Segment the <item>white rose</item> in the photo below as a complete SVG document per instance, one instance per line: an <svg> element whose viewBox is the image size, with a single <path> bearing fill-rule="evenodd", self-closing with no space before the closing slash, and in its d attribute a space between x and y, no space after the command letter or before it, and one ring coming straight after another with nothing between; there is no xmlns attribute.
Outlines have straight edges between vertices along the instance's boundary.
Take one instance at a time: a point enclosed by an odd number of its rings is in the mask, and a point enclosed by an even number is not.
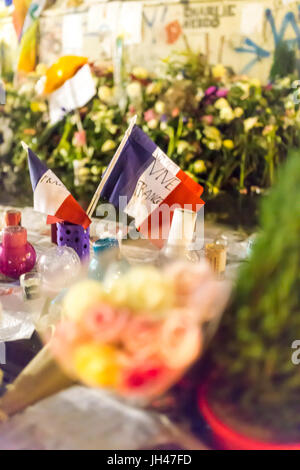
<svg viewBox="0 0 300 470"><path fill-rule="evenodd" d="M99 97L101 101L102 101L105 103L109 103L112 101L114 94L113 89L107 86L102 86L99 88L98 95Z"/></svg>
<svg viewBox="0 0 300 470"><path fill-rule="evenodd" d="M129 84L126 89L128 95L131 100L136 100L141 98L142 96L142 88L140 83L135 81Z"/></svg>
<svg viewBox="0 0 300 470"><path fill-rule="evenodd" d="M163 114L165 111L165 103L161 101L157 101L155 105L155 111L159 114Z"/></svg>
<svg viewBox="0 0 300 470"><path fill-rule="evenodd" d="M158 121L157 119L153 119L151 120L147 123L147 124L150 130L151 129L156 129L158 125Z"/></svg>

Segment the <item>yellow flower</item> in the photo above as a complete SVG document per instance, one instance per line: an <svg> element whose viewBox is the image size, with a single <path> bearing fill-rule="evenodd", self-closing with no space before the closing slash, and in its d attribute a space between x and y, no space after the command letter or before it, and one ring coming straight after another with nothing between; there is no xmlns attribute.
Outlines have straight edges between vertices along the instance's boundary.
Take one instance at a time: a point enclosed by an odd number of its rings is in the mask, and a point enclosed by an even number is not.
<svg viewBox="0 0 300 470"><path fill-rule="evenodd" d="M85 344L77 348L74 353L73 362L75 371L81 381L91 386L114 387L118 381L120 373L120 367L118 355L116 349L109 345L92 344Z"/></svg>
<svg viewBox="0 0 300 470"><path fill-rule="evenodd" d="M157 113L159 114L163 114L165 111L165 103L162 101L157 101L154 108Z"/></svg>
<svg viewBox="0 0 300 470"><path fill-rule="evenodd" d="M218 64L213 67L212 68L212 74L214 78L223 78L226 74L226 69L222 64Z"/></svg>
<svg viewBox="0 0 300 470"><path fill-rule="evenodd" d="M99 97L101 101L102 101L105 103L110 103L112 100L114 96L114 92L113 88L106 86L102 86L99 88L98 95Z"/></svg>
<svg viewBox="0 0 300 470"><path fill-rule="evenodd" d="M110 302L117 306L127 307L139 312L139 311L159 313L168 309L173 305L174 301L173 283L167 279L165 275L155 268L150 266L144 266L142 267L134 267L128 271L125 275L115 281L109 288L108 293Z"/></svg>
<svg viewBox="0 0 300 470"><path fill-rule="evenodd" d="M250 87L249 83L242 82L238 82L237 84L236 82L236 86L238 86L243 93L241 97L242 100L244 100L248 98L250 93Z"/></svg>
<svg viewBox="0 0 300 470"><path fill-rule="evenodd" d="M108 152L112 150L116 147L116 143L113 140L109 139L105 141L101 148L101 151L105 153L106 152Z"/></svg>
<svg viewBox="0 0 300 470"><path fill-rule="evenodd" d="M85 177L89 176L90 172L89 168L85 167L83 167L78 170L78 176L82 178Z"/></svg>
<svg viewBox="0 0 300 470"><path fill-rule="evenodd" d="M198 88L197 91L195 98L196 101L199 102L200 102L205 95L205 94L202 88Z"/></svg>
<svg viewBox="0 0 300 470"><path fill-rule="evenodd" d="M229 105L228 107L224 107L224 108L220 110L220 116L221 120L228 122L232 121L235 117L235 116L231 107Z"/></svg>
<svg viewBox="0 0 300 470"><path fill-rule="evenodd" d="M102 171L102 167L99 167L95 165L94 164L91 168L91 174L95 176L97 176L101 175Z"/></svg>
<svg viewBox="0 0 300 470"><path fill-rule="evenodd" d="M258 121L258 117L251 117L253 118L249 118L244 121L244 129L247 134L252 128L257 127Z"/></svg>
<svg viewBox="0 0 300 470"><path fill-rule="evenodd" d="M291 78L287 76L287 77L281 79L277 81L277 86L280 86L282 88L289 88L291 84Z"/></svg>
<svg viewBox="0 0 300 470"><path fill-rule="evenodd" d="M260 80L256 78L252 78L251 80L250 78L250 86L257 87L255 88L260 88L261 86L261 82Z"/></svg>
<svg viewBox="0 0 300 470"><path fill-rule="evenodd" d="M234 147L234 142L230 139L225 139L223 142L223 146L227 149L232 150Z"/></svg>
<svg viewBox="0 0 300 470"><path fill-rule="evenodd" d="M244 110L240 107L238 107L234 109L234 114L236 118L240 118L244 113Z"/></svg>
<svg viewBox="0 0 300 470"><path fill-rule="evenodd" d="M74 284L68 291L64 299L63 304L63 311L66 316L76 321L81 319L86 312L88 310L99 302L103 301L105 297L105 293L100 283L95 281L90 280L86 280L79 283Z"/></svg>
<svg viewBox="0 0 300 470"><path fill-rule="evenodd" d="M289 99L285 102L284 107L285 105L285 109L294 109L295 107L295 103L290 99Z"/></svg>
<svg viewBox="0 0 300 470"><path fill-rule="evenodd" d="M205 126L204 132L205 136L209 139L214 140L218 140L222 137L221 136L220 130L213 126L207 126L206 128Z"/></svg>
<svg viewBox="0 0 300 470"><path fill-rule="evenodd" d="M126 89L128 95L131 100L136 100L141 99L142 95L142 88L140 83L136 81L129 84Z"/></svg>
<svg viewBox="0 0 300 470"><path fill-rule="evenodd" d="M275 125L270 124L270 125L265 126L265 128L263 130L262 135L265 136L266 136L274 132L275 128Z"/></svg>
<svg viewBox="0 0 300 470"><path fill-rule="evenodd" d="M189 146L188 142L184 141L185 140L180 140L179 142L178 140L177 147L177 152L178 154L182 154L185 150L187 150Z"/></svg>
<svg viewBox="0 0 300 470"><path fill-rule="evenodd" d="M218 99L215 103L215 105L216 109L220 110L225 108L230 107L229 103L225 98L222 98Z"/></svg>
<svg viewBox="0 0 300 470"><path fill-rule="evenodd" d="M196 160L194 164L194 169L195 173L199 174L201 173L205 173L207 169L206 166L205 162L202 160Z"/></svg>
<svg viewBox="0 0 300 470"><path fill-rule="evenodd" d="M153 82L149 84L146 89L146 94L149 95L157 95L161 92L162 88L162 84L159 82Z"/></svg>
<svg viewBox="0 0 300 470"><path fill-rule="evenodd" d="M214 186L212 186L209 191L214 195L218 195L220 191L218 187Z"/></svg>
<svg viewBox="0 0 300 470"><path fill-rule="evenodd" d="M137 66L133 68L132 73L136 78L143 80L148 78L148 72L145 68Z"/></svg>
<svg viewBox="0 0 300 470"><path fill-rule="evenodd" d="M45 112L47 109L47 107L45 103L43 102L31 102L30 105L31 111L35 113L38 112Z"/></svg>
<svg viewBox="0 0 300 470"><path fill-rule="evenodd" d="M150 130L151 129L156 129L159 123L157 119L151 119L147 124Z"/></svg>

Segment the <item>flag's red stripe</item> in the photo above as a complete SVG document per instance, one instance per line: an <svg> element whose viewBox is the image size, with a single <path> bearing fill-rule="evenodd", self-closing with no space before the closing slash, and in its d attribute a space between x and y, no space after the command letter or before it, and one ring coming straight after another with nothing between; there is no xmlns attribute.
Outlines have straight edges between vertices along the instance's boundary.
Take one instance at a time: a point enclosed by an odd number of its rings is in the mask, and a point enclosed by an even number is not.
<svg viewBox="0 0 300 470"><path fill-rule="evenodd" d="M82 225L84 229L88 228L91 222L91 221L88 217L85 212L77 202L71 194L64 200L64 201L56 212L55 216L60 219L64 221L69 222L75 224Z"/></svg>
<svg viewBox="0 0 300 470"><path fill-rule="evenodd" d="M58 217L48 215L47 218L47 222L45 223L49 224L62 223L63 221L62 219L56 218Z"/></svg>
<svg viewBox="0 0 300 470"><path fill-rule="evenodd" d="M182 170L180 169L176 175L176 177L180 179L186 188L199 197L202 195L203 191L203 187L196 182Z"/></svg>

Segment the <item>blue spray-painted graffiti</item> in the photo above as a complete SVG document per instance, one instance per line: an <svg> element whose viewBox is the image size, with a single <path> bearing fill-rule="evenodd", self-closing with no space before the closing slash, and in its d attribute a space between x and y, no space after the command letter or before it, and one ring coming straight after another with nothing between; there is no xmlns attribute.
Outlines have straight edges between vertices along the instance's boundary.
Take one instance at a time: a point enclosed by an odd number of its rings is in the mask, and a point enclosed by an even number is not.
<svg viewBox="0 0 300 470"><path fill-rule="evenodd" d="M288 12L284 17L281 25L279 29L276 28L275 20L271 9L267 9L265 12L265 16L268 23L270 24L274 42L275 47L279 42L283 41L287 42L291 47L297 46L300 50L300 29L297 23L294 12ZM259 46L259 45L249 38L244 38L244 46L236 48L235 51L239 53L250 53L254 55L254 58L246 65L242 71L242 73L248 73L253 67L257 63L266 58L270 57L272 52ZM295 33L295 37L291 39L284 39L287 30L290 25ZM298 7L298 15L300 18L300 4Z"/></svg>
<svg viewBox="0 0 300 470"><path fill-rule="evenodd" d="M162 9L158 8L159 7L155 8L154 14L150 20L144 11L143 14L143 18L145 22L150 29L153 29L154 25L159 21L162 23L164 23L168 11L168 7L166 4ZM155 43L157 42L157 38L155 33L153 32L152 42Z"/></svg>

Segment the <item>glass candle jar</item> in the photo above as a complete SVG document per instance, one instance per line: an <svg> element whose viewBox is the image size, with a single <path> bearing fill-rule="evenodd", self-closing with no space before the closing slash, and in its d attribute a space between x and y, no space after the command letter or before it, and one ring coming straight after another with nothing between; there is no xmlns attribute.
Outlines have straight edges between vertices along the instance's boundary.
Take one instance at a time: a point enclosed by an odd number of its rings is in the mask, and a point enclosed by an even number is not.
<svg viewBox="0 0 300 470"><path fill-rule="evenodd" d="M88 277L95 280L102 281L104 278L107 269L110 264L117 261L119 252L118 247L118 240L114 238L104 238L96 241L93 245L93 256L89 265Z"/></svg>
<svg viewBox="0 0 300 470"><path fill-rule="evenodd" d="M22 288L24 301L25 300L33 300L38 299L41 295L41 291L42 279L40 274L36 272L28 272L30 273L25 273L20 276L20 283Z"/></svg>
<svg viewBox="0 0 300 470"><path fill-rule="evenodd" d="M25 228L20 226L10 226L3 229L2 242L0 245L0 272L6 276L17 280L23 274L32 270L36 261L36 253L32 245L27 242L27 232Z"/></svg>

